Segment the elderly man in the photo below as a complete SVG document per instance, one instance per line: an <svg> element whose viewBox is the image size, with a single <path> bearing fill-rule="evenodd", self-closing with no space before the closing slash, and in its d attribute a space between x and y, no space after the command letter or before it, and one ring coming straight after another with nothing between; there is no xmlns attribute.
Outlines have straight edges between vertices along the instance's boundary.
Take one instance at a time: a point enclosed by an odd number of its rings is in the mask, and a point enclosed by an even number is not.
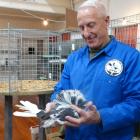
<svg viewBox="0 0 140 140"><path fill-rule="evenodd" d="M108 36L108 31L109 17L106 11L105 7L100 1L96 0L87 0L79 7L77 17L79 27L82 35L86 43L83 47L76 51L71 54L68 58L63 70L61 78L55 88L51 98L52 102L48 104L46 109L49 111L54 105L53 101L60 92L61 90L76 89L81 91L84 95L87 101L90 101L86 105L86 109L82 109L76 106L72 106L79 114L80 118L74 118L70 116L65 117L66 123L65 121L66 126L65 137L66 140L132 140L134 133L134 127L136 122L140 120L140 53L136 50L125 44L118 41L112 36Z"/></svg>

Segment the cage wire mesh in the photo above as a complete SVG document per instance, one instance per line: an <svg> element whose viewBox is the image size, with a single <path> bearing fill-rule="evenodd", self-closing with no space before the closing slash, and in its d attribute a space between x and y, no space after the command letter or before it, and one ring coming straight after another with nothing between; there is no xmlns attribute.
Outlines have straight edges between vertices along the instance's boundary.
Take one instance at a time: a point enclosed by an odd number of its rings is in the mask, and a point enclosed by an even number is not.
<svg viewBox="0 0 140 140"><path fill-rule="evenodd" d="M55 67L50 67L49 62L50 64L50 60L59 60L60 58L59 46L61 42L61 37L59 34L50 32L37 31L33 30L22 30L22 70L23 70L21 76L22 76L21 79L24 80L46 80L50 80L57 81L59 78L60 71L59 65L56 66L56 70ZM53 76L56 75L58 76Z"/></svg>
<svg viewBox="0 0 140 140"><path fill-rule="evenodd" d="M114 35L117 39L127 44L128 44L137 49L140 50L140 14L136 14L136 15L127 16L122 18L115 19L110 21L109 31L109 35L110 34Z"/></svg>
<svg viewBox="0 0 140 140"><path fill-rule="evenodd" d="M0 32L0 93L3 94L32 94L40 92L44 92L53 88L56 83L60 78L63 67L69 54L77 49L83 45L83 40L81 37L79 32L75 31L68 31L54 32L38 30L24 29L14 29L11 28L7 29L1 29Z"/></svg>
<svg viewBox="0 0 140 140"><path fill-rule="evenodd" d="M21 35L22 34L11 31L11 32L8 30L0 30L0 86L1 92L6 92L8 93L13 92L15 91L17 86L18 86L17 79L18 81L18 77L20 66L19 61L20 51L20 47Z"/></svg>

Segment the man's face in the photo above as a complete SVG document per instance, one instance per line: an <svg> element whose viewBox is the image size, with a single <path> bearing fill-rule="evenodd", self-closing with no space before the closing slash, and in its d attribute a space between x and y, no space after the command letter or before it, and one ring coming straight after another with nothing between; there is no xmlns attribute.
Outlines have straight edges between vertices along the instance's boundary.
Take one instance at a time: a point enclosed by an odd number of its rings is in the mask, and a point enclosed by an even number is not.
<svg viewBox="0 0 140 140"><path fill-rule="evenodd" d="M92 7L87 7L89 8L80 9L82 10L78 11L77 19L79 28L80 28L81 33L86 42L89 46L91 48L98 49L107 43L108 39L108 33L107 29L109 20L109 17L106 17L102 15L99 13L98 13L97 9L96 9Z"/></svg>

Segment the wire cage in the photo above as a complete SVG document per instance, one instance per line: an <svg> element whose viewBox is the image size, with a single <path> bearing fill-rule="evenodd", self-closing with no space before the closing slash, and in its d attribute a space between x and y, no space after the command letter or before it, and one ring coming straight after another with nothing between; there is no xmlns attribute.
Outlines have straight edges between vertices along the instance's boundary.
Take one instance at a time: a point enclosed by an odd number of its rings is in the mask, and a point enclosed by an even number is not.
<svg viewBox="0 0 140 140"><path fill-rule="evenodd" d="M14 92L16 87L18 86L18 81L17 83L19 71L20 67L19 60L21 58L19 58L21 43L21 34L19 33L6 31L5 30L1 30L0 33L0 86L1 92L5 92L9 93L10 92Z"/></svg>
<svg viewBox="0 0 140 140"><path fill-rule="evenodd" d="M133 15L121 18L111 20L110 22L109 33L113 35L119 40L127 44L128 44L137 49L140 50L140 14L135 14L137 15Z"/></svg>
<svg viewBox="0 0 140 140"><path fill-rule="evenodd" d="M61 73L63 69L64 64L69 54L73 51L77 49L83 45L83 41L80 35L77 31L54 32L38 30L24 29L14 29L11 28L7 29L1 29L0 32L0 94L34 94L39 92L43 93L49 90L52 90L57 81L60 79Z"/></svg>

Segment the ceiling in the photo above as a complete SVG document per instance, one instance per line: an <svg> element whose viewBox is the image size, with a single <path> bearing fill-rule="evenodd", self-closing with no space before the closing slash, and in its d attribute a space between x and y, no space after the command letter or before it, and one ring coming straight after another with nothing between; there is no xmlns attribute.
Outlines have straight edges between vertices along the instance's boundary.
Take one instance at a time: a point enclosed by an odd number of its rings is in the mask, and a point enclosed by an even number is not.
<svg viewBox="0 0 140 140"><path fill-rule="evenodd" d="M54 5L50 4L50 5L46 3L38 3L33 0L29 0L32 1L32 2L29 3L29 1L27 3L27 0L11 0L3 1L5 0L0 0L0 17L14 17L18 18L37 19L35 18L42 19L47 19L56 20L60 19L64 20L65 16L66 7L64 7L64 2L61 7L60 4L60 2L58 6L57 7L57 3ZM48 1L50 0L46 0Z"/></svg>
<svg viewBox="0 0 140 140"><path fill-rule="evenodd" d="M59 23L59 21L63 21L62 22L66 20L66 9L67 7L64 7L64 3L65 5L67 0L62 0L63 4L62 3L62 7L60 3L59 4L57 7L57 3L60 2L61 0L54 0L44 0L47 1L49 4L49 1L54 2L56 2L54 5L52 3L51 5L36 3L32 1L36 1L38 0L31 0L33 5L32 7L35 9L31 9L31 6L29 7L28 8L27 1L29 1L29 0L0 0L0 18L7 21L7 20L11 19L15 21L16 21L16 18L21 21L23 21L27 24L26 20L31 21L41 19L50 19L50 21L54 22ZM69 3L70 6L69 7L72 7L71 3L72 1L74 5L76 4L80 4L78 3L84 1L82 0L69 0ZM2 1L4 2L13 1L11 4L9 3L8 2L6 6L2 3ZM21 5L17 6L19 5L15 6L14 2L17 1L18 1L17 3L18 5L21 1ZM23 7L19 7L24 5L25 6L27 5L27 9L23 10ZM48 9L49 7L50 9L50 12L44 10ZM53 12L51 12L52 9ZM61 11L62 8L62 13ZM41 0L40 1L41 3ZM41 8L42 7L44 8ZM60 12L57 12L58 11Z"/></svg>
<svg viewBox="0 0 140 140"><path fill-rule="evenodd" d="M44 18L44 19L48 18L53 20L54 19L64 19L65 15L64 17L64 14L52 13L45 12L31 11L22 10L18 9L4 8L0 8L0 16L9 17L25 18L31 18L29 19L37 18L41 18L39 19Z"/></svg>

